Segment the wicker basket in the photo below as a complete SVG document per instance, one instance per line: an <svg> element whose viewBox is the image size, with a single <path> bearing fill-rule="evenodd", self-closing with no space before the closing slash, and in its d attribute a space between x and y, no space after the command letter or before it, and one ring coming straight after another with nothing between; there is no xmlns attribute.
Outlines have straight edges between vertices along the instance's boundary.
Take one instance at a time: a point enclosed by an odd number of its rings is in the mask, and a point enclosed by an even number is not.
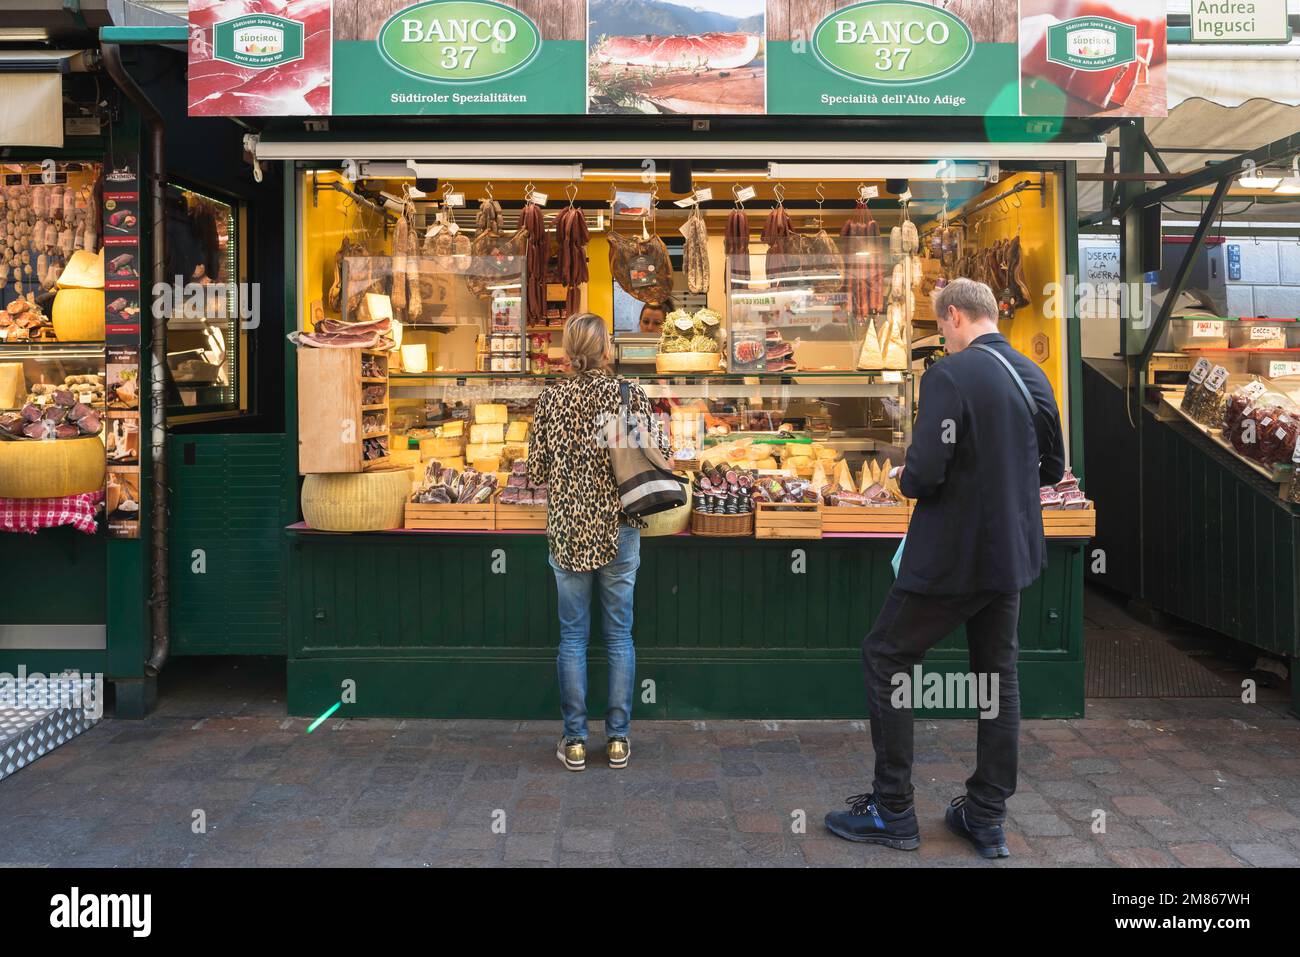
<svg viewBox="0 0 1300 957"><path fill-rule="evenodd" d="M749 537L754 535L754 512L735 515L727 515L709 514L698 511L691 511L691 535L710 537Z"/></svg>
<svg viewBox="0 0 1300 957"><path fill-rule="evenodd" d="M722 354L718 352L680 352L678 353L660 353L656 355L656 371L663 374L686 374L718 372Z"/></svg>

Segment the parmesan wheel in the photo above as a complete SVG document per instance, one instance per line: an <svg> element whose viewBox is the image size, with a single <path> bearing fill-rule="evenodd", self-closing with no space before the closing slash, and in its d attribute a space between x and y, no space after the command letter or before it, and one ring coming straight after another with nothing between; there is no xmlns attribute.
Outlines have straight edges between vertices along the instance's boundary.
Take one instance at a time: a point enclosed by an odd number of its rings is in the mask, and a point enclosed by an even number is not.
<svg viewBox="0 0 1300 957"><path fill-rule="evenodd" d="M105 445L99 437L91 437L45 441L0 441L0 498L30 499L35 498L53 498L95 491L103 487L105 471Z"/></svg>
<svg viewBox="0 0 1300 957"><path fill-rule="evenodd" d="M301 501L305 521L312 529L347 532L388 530L403 527L405 503L411 489L412 473L409 469L391 470L355 473L311 474L304 478Z"/></svg>

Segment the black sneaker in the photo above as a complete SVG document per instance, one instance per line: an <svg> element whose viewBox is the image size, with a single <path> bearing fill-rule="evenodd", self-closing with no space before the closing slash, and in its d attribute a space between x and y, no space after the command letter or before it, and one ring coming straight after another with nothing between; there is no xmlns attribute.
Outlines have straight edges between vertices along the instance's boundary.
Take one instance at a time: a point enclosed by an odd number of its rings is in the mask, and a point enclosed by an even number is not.
<svg viewBox="0 0 1300 957"><path fill-rule="evenodd" d="M829 812L825 818L825 826L834 834L850 841L879 844L902 850L916 850L920 844L919 830L914 807L910 806L904 811L899 812L891 811L879 803L873 793L850 796L845 803L850 805L850 810Z"/></svg>
<svg viewBox="0 0 1300 957"><path fill-rule="evenodd" d="M948 826L955 834L968 840L982 857L992 859L1009 857L1010 853L1006 843L1004 829L1001 824L985 824L969 820L966 811L966 796L964 795L953 800L945 812L945 819Z"/></svg>

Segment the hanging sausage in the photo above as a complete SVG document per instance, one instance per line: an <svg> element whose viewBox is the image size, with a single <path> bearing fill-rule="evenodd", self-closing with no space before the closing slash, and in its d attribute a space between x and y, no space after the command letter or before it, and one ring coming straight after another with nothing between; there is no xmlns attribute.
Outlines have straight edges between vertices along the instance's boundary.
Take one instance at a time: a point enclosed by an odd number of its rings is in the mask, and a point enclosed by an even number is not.
<svg viewBox="0 0 1300 957"><path fill-rule="evenodd" d="M560 281L566 288L566 314L571 315L579 311L581 303L581 286L588 281L587 247L589 233L582 210L573 205L571 200L569 206L561 211L556 218L556 236L558 247Z"/></svg>
<svg viewBox="0 0 1300 957"><path fill-rule="evenodd" d="M693 293L707 293L710 281L707 227L698 202L680 230L685 239L683 255L683 268L686 278L688 290Z"/></svg>
<svg viewBox="0 0 1300 957"><path fill-rule="evenodd" d="M750 275L749 240L749 227L747 215L743 206L738 201L736 207L729 216L724 237L724 250L732 279L747 280Z"/></svg>
<svg viewBox="0 0 1300 957"><path fill-rule="evenodd" d="M520 216L520 226L526 237L526 320L529 325L544 324L546 304L545 295L547 248L547 240L544 217L540 207L529 198L526 202Z"/></svg>

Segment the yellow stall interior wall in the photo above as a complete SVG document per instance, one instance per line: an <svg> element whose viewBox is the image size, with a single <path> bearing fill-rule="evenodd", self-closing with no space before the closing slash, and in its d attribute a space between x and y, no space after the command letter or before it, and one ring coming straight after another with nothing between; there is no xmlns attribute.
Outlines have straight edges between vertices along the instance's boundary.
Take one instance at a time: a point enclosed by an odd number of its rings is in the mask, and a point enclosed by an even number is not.
<svg viewBox="0 0 1300 957"><path fill-rule="evenodd" d="M1062 282L1063 259L1060 244L1062 229L1058 178L1054 173L1013 173L971 200L970 207L1009 189L1022 181L1037 183L1041 176L1046 192L1028 191L1019 194L1020 206L1016 208L1014 199L990 207L973 216L972 222L978 224L978 231L967 230L967 239L977 238L980 248L986 248L995 240L1010 239L1020 232L1024 273L1031 296L1031 305L1017 311L1012 321L1000 323L1000 328L1015 349L1033 358L1032 340L1039 332L1047 336L1049 355L1040 365L1052 386L1059 406L1064 413L1066 353L1065 330L1062 320L1043 316L1043 309L1049 284Z"/></svg>
<svg viewBox="0 0 1300 957"><path fill-rule="evenodd" d="M320 189L313 204L312 185L314 178L322 184L332 182L349 185L341 175L333 171L305 173L302 186L303 227L299 306L302 328L310 330L313 303L323 301L334 278L334 258L345 237L351 235L354 240L362 239L375 251L391 252L391 230L386 241L381 218L376 212L331 189ZM325 310L328 317L339 318L338 313Z"/></svg>

